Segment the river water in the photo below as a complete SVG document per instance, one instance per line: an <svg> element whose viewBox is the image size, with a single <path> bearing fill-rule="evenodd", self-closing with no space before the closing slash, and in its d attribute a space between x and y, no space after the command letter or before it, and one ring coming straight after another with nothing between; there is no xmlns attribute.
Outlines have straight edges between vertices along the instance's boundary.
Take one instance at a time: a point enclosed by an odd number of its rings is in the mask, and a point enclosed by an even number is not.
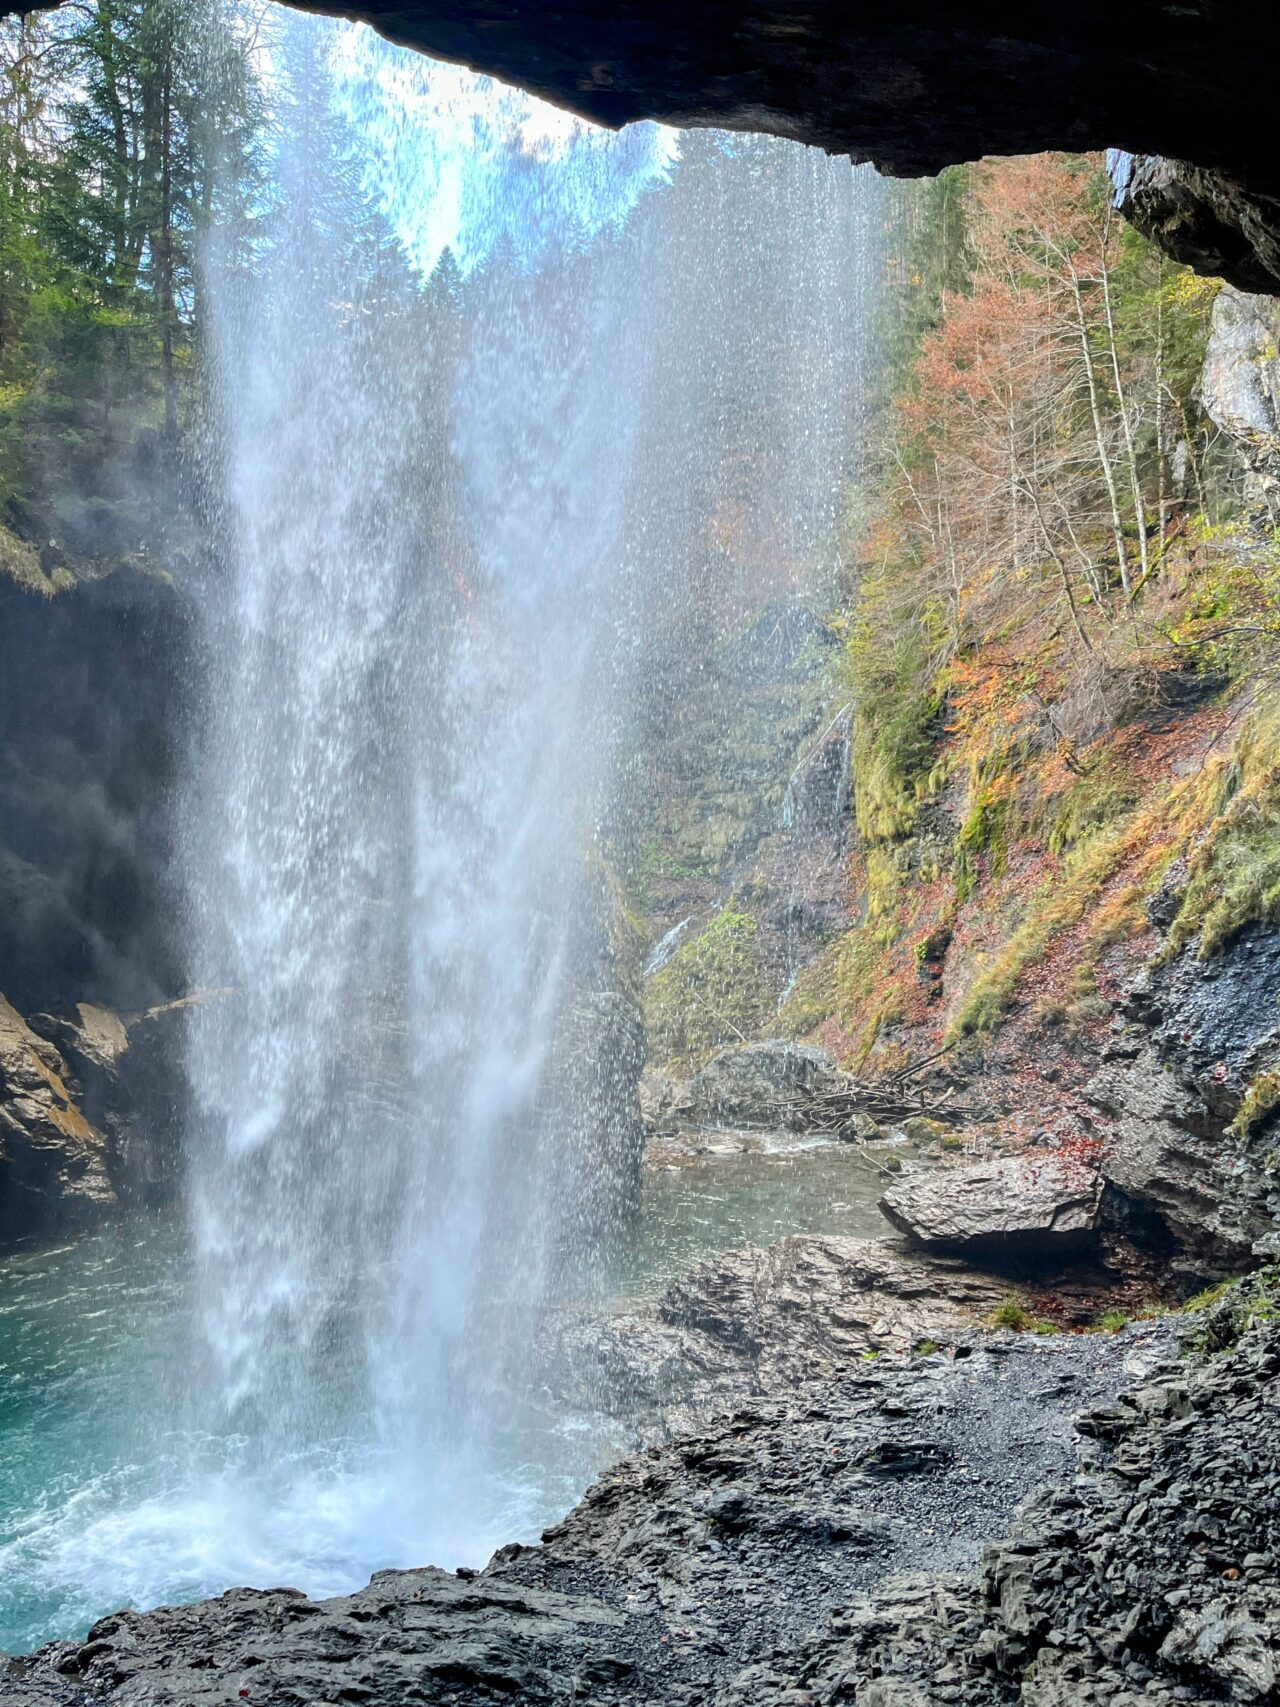
<svg viewBox="0 0 1280 1707"><path fill-rule="evenodd" d="M84 1632L95 1618L126 1604L142 1607L212 1594L234 1585L287 1583L317 1595L348 1591L379 1568L427 1563L480 1565L497 1544L530 1540L578 1499L594 1472L626 1447L625 1421L560 1414L513 1402L481 1499L468 1524L413 1510L408 1490L365 1438L337 1434L313 1444L264 1487L245 1436L175 1431L173 1378L197 1325L198 1295L184 1224L174 1218L125 1221L75 1243L11 1258L0 1265L0 1651L16 1652ZM779 1136L736 1149L737 1139L712 1137L703 1153L681 1152L646 1169L641 1214L632 1236L618 1249L603 1299L648 1297L710 1253L803 1232L877 1236L885 1230L874 1204L882 1188L873 1156L849 1146Z"/></svg>

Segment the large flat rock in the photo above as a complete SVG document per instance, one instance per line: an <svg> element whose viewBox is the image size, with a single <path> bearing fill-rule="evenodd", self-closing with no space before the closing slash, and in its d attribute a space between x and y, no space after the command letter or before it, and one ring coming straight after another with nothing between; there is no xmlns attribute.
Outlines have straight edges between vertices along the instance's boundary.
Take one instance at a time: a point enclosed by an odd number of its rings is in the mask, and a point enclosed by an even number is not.
<svg viewBox="0 0 1280 1707"><path fill-rule="evenodd" d="M879 1207L892 1225L919 1246L973 1255L1053 1258L1091 1243L1098 1217L1101 1183L1097 1170L1077 1161L1052 1154L1031 1154L937 1171L907 1173L882 1197Z"/></svg>
<svg viewBox="0 0 1280 1707"><path fill-rule="evenodd" d="M566 1665L579 1682L581 1701L626 1668L610 1656L609 1640L625 1621L595 1599L423 1569L381 1572L354 1594L316 1602L291 1589L234 1590L211 1601L144 1614L125 1612L99 1621L84 1644L64 1644L30 1677L20 1665L0 1678L0 1698L27 1707L68 1700L108 1698L124 1707L294 1707L301 1703L360 1702L365 1707L402 1707L403 1703L490 1700L560 1701L574 1699L562 1674Z"/></svg>
<svg viewBox="0 0 1280 1707"><path fill-rule="evenodd" d="M565 1312L551 1328L546 1356L561 1397L573 1404L619 1411L632 1421L649 1416L659 1434L750 1396L789 1391L811 1380L836 1381L880 1353L905 1351L925 1340L951 1345L971 1340L1008 1292L1005 1281L943 1256L921 1257L889 1241L810 1235L787 1238L769 1247L747 1247L712 1258L678 1280L656 1302L604 1315L597 1311Z"/></svg>

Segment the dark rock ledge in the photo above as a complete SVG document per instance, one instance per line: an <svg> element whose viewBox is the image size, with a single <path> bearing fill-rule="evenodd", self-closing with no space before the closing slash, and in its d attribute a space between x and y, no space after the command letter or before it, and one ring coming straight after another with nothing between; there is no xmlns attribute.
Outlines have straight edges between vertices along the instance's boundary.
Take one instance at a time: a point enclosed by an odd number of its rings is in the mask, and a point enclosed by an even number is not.
<svg viewBox="0 0 1280 1707"><path fill-rule="evenodd" d="M104 1618L83 1643L56 1644L0 1674L0 1696L20 1707L187 1707L295 1707L301 1703L495 1702L781 1707L856 1701L859 1707L990 1707L1017 1701L1033 1707L1275 1701L1280 1607L1274 1553L1280 1534L1280 1332L1264 1299L1251 1324L1209 1316L1186 1318L1207 1344L1239 1343L1181 1360L1171 1324L1137 1324L1114 1336L1052 1338L976 1335L949 1354L859 1361L831 1379L740 1402L717 1418L619 1464L537 1548L504 1548L482 1573L383 1572L359 1593L316 1604L287 1589L235 1592L195 1606Z"/></svg>

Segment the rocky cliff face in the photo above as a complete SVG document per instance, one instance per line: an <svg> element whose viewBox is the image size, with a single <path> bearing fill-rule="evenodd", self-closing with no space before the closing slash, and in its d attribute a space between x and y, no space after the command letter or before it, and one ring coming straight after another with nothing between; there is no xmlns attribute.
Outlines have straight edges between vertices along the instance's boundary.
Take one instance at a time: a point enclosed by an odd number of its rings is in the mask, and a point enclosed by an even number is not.
<svg viewBox="0 0 1280 1707"><path fill-rule="evenodd" d="M44 573L38 553L6 534L8 575L0 575L0 1099L0 1245L83 1226L123 1202L152 1202L173 1183L181 1096L181 968L173 893L168 795L185 740L184 693L189 674L193 627L184 600L169 578L143 558Z"/></svg>
<svg viewBox="0 0 1280 1707"><path fill-rule="evenodd" d="M1175 259L1207 274L1222 277L1243 292L1275 293L1280 290L1280 187L1269 172L1256 184L1230 171L1207 169L1188 160L1145 155L1124 160L1118 173L1118 204L1127 218Z"/></svg>
<svg viewBox="0 0 1280 1707"><path fill-rule="evenodd" d="M107 1167L105 1136L86 1119L75 1098L65 1061L54 1047L31 1030L8 1002L0 998L0 1246L32 1232L41 1232L92 1219L115 1199Z"/></svg>
<svg viewBox="0 0 1280 1707"><path fill-rule="evenodd" d="M63 569L58 589L44 593L0 572L0 986L20 1011L64 1010L81 1000L121 1009L141 1009L179 994L181 972L172 905L164 905L171 861L168 795L186 736L182 714L193 632L184 598L169 578L146 560L125 560L110 569L95 567L74 578Z"/></svg>
<svg viewBox="0 0 1280 1707"><path fill-rule="evenodd" d="M838 672L837 637L806 602L777 596L761 605L727 639L659 661L639 723L636 769L643 779L628 809L629 891L654 941L646 967L645 996L651 1055L697 1066L720 1045L769 1033L779 1004L796 975L847 922L849 901L843 861L851 828L849 785L850 714Z"/></svg>
<svg viewBox="0 0 1280 1707"><path fill-rule="evenodd" d="M1280 301L1273 296L1249 295L1227 286L1215 298L1201 386L1201 398L1206 412L1235 445L1244 474L1244 497L1248 510L1262 522L1274 525L1280 521ZM1280 249L1278 245L1275 281L1270 288L1280 289Z"/></svg>

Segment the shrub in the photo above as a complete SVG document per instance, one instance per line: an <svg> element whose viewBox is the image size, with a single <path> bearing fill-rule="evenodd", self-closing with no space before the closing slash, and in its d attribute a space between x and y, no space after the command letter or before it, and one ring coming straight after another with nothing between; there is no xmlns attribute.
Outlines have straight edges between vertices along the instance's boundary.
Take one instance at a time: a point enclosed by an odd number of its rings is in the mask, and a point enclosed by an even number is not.
<svg viewBox="0 0 1280 1707"><path fill-rule="evenodd" d="M1009 1295L993 1312L990 1318L992 1327L1007 1329L1019 1333L1027 1331L1031 1328L1033 1320L1031 1313L1016 1295Z"/></svg>

